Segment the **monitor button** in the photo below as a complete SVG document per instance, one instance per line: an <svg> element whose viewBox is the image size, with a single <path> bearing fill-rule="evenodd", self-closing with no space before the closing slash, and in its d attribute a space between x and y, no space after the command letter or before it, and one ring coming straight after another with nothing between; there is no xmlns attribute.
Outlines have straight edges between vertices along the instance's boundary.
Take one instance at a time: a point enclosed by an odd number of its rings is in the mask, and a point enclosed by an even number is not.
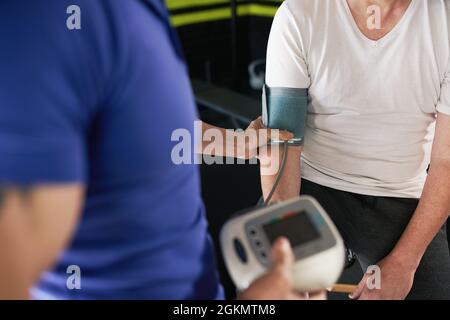
<svg viewBox="0 0 450 320"><path fill-rule="evenodd" d="M267 259L267 255L265 251L261 251L260 254L261 258L265 260Z"/></svg>
<svg viewBox="0 0 450 320"><path fill-rule="evenodd" d="M242 263L247 263L247 254L245 249L242 243L239 239L235 238L233 241L234 251L235 249L236 254Z"/></svg>
<svg viewBox="0 0 450 320"><path fill-rule="evenodd" d="M250 236L255 237L257 234L257 230L255 228L251 227L249 230L249 232Z"/></svg>

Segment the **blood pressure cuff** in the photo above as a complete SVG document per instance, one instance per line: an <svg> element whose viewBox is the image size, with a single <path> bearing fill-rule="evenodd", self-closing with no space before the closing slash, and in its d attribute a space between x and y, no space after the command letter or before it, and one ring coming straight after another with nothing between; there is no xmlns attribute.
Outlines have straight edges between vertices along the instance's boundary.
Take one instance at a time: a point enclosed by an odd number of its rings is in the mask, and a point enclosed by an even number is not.
<svg viewBox="0 0 450 320"><path fill-rule="evenodd" d="M274 129L287 130L294 134L294 139L289 141L289 145L303 145L308 105L308 89L273 87L272 88L265 85L263 89L263 107L262 116L264 125L269 128ZM272 143L279 143L282 141L272 141Z"/></svg>

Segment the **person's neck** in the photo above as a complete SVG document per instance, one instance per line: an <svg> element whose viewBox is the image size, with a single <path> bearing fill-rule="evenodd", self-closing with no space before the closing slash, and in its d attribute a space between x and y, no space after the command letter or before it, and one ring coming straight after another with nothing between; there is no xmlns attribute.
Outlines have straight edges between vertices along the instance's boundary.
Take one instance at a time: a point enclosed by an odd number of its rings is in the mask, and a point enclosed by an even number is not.
<svg viewBox="0 0 450 320"><path fill-rule="evenodd" d="M356 11L365 12L369 6L375 5L379 6L383 14L383 15L398 10L403 10L408 7L412 0L346 0L351 8Z"/></svg>
<svg viewBox="0 0 450 320"><path fill-rule="evenodd" d="M379 40L392 30L404 14L413 0L346 0L354 18L360 29L370 40ZM368 13L370 12L369 7L374 5L379 7L382 23L381 27L378 29L368 29L367 24Z"/></svg>

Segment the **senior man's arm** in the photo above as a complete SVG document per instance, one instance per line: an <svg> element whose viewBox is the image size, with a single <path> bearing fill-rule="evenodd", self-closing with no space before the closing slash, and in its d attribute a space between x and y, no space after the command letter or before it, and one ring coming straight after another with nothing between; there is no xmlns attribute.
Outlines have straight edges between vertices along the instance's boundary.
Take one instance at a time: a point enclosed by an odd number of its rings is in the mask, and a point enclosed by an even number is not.
<svg viewBox="0 0 450 320"><path fill-rule="evenodd" d="M368 299L374 298L387 299L404 299L411 289L415 272L428 246L447 219L450 212L450 116L438 112L435 137L432 151L430 168L421 199L417 208L402 236L391 253L380 263L382 285L380 290L369 290L365 285L365 280L367 276L362 280L358 289L351 297L355 298Z"/></svg>
<svg viewBox="0 0 450 320"><path fill-rule="evenodd" d="M83 189L79 184L78 185L40 186L27 188L13 187L0 187L0 299L27 299L29 290L38 279L40 274L52 265L60 252L66 245L75 227L80 210L83 194Z"/></svg>
<svg viewBox="0 0 450 320"><path fill-rule="evenodd" d="M301 147L289 147L288 154L285 167L278 185L271 199L271 202L277 202L286 200L298 196L300 192L300 183L301 177L300 173L301 165L300 166ZM261 183L264 199L268 199L267 198L274 185L278 172L280 168L283 155L283 148L279 145L277 146L271 146L264 148L260 154L261 179Z"/></svg>
<svg viewBox="0 0 450 320"><path fill-rule="evenodd" d="M297 22L301 20L292 13L286 2L281 5L276 14L273 22L268 43L266 65L266 82L269 87L274 87L304 89L308 89L311 85L311 81L308 68L308 63L302 38L303 30L299 27ZM290 198L298 196L300 191L300 158L303 147L289 147L287 160L283 175L272 199L273 202L286 200ZM274 184L281 161L283 153L283 148L279 146L272 146L267 151L263 149L260 153L261 167L261 178L262 190L265 198L267 197ZM299 118L299 125L305 125Z"/></svg>

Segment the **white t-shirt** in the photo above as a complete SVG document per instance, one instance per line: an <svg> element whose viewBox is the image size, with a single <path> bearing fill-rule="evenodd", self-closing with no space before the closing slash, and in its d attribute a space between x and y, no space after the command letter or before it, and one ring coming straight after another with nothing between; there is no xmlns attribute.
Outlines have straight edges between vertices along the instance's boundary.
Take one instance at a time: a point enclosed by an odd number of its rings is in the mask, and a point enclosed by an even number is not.
<svg viewBox="0 0 450 320"><path fill-rule="evenodd" d="M450 0L413 0L403 17L392 31L379 41L373 41L364 36L358 27L345 0L286 0L276 14L269 39L266 76L267 86L274 87L309 88L310 101L302 160L302 177L316 183L340 190L378 196L419 198L422 192L429 163L437 111L450 115L450 28Z"/></svg>

